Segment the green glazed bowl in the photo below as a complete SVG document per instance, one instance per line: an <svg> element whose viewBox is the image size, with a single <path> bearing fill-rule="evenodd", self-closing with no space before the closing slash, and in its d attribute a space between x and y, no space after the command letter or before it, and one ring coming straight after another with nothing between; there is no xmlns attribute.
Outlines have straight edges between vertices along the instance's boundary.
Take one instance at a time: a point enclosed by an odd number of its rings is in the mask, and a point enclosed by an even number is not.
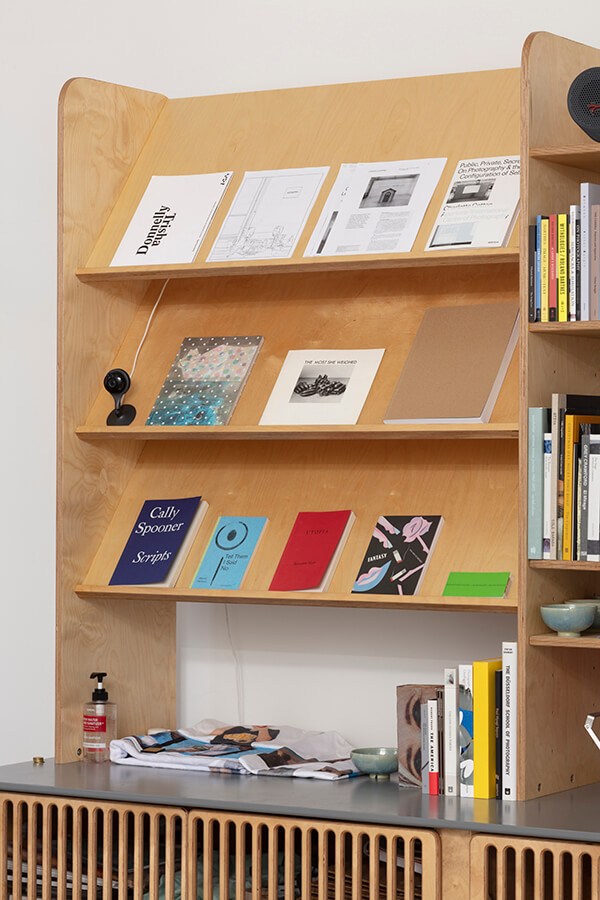
<svg viewBox="0 0 600 900"><path fill-rule="evenodd" d="M596 602L582 603L557 603L541 606L540 611L543 621L561 637L576 637L591 626L596 614L597 607Z"/></svg>
<svg viewBox="0 0 600 900"><path fill-rule="evenodd" d="M397 747L371 747L367 748L359 748L351 751L351 758L356 767L362 772L369 775L372 780L385 780L389 779L390 773L397 771L398 767L398 752Z"/></svg>

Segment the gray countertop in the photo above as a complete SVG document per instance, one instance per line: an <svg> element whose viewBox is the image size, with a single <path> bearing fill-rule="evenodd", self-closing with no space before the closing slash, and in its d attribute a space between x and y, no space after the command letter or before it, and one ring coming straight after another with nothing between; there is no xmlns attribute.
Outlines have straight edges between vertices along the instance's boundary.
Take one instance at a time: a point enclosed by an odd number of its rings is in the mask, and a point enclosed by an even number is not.
<svg viewBox="0 0 600 900"><path fill-rule="evenodd" d="M40 766L29 762L0 767L0 791L27 793L207 809L428 828L452 828L494 833L591 842L600 842L600 783L525 802L485 801L423 795L419 790L400 788L395 780L376 782L364 776L338 782L250 775L246 776L179 771L83 762L56 764L50 759Z"/></svg>

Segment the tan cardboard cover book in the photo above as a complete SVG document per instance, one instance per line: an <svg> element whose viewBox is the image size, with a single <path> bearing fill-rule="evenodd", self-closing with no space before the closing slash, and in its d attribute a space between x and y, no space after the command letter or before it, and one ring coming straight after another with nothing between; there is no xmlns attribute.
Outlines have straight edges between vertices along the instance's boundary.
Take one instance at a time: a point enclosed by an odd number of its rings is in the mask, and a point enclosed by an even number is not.
<svg viewBox="0 0 600 900"><path fill-rule="evenodd" d="M424 423L485 423L489 420L517 342L519 306L517 302L453 307L432 307L426 310L389 403L384 419L384 424Z"/></svg>

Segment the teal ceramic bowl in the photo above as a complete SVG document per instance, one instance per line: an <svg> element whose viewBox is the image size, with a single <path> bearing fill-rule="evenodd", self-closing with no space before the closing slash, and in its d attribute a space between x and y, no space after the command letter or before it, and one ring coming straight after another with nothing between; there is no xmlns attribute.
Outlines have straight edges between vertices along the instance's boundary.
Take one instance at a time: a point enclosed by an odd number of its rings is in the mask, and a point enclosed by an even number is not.
<svg viewBox="0 0 600 900"><path fill-rule="evenodd" d="M576 637L591 626L597 611L597 604L593 602L581 603L557 603L541 606L540 611L542 618L546 625L557 632L560 637Z"/></svg>
<svg viewBox="0 0 600 900"><path fill-rule="evenodd" d="M389 779L390 774L398 770L398 751L396 747L370 747L368 748L359 748L351 751L351 758L356 767L362 772L369 775L372 780L384 780Z"/></svg>
<svg viewBox="0 0 600 900"><path fill-rule="evenodd" d="M596 606L596 612L590 630L595 632L600 631L600 598L594 596L594 599L573 599L565 602L576 604L585 604L594 603Z"/></svg>

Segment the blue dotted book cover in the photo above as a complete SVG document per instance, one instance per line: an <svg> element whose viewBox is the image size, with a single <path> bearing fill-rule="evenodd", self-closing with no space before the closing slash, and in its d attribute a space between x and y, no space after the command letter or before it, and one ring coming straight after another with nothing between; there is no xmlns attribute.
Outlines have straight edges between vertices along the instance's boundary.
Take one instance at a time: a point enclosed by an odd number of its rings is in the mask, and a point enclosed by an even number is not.
<svg viewBox="0 0 600 900"><path fill-rule="evenodd" d="M263 336L221 336L217 337L185 337L146 422L147 426L166 425L196 425L207 426L228 424L263 341Z"/></svg>
<svg viewBox="0 0 600 900"><path fill-rule="evenodd" d="M175 583L201 521L208 507L207 503L198 496L180 499L146 500L143 505L110 581L109 585L154 585L171 586Z"/></svg>
<svg viewBox="0 0 600 900"><path fill-rule="evenodd" d="M236 590L240 588L268 520L264 517L241 517L223 516L219 519L205 551L191 586L195 589L223 589Z"/></svg>

